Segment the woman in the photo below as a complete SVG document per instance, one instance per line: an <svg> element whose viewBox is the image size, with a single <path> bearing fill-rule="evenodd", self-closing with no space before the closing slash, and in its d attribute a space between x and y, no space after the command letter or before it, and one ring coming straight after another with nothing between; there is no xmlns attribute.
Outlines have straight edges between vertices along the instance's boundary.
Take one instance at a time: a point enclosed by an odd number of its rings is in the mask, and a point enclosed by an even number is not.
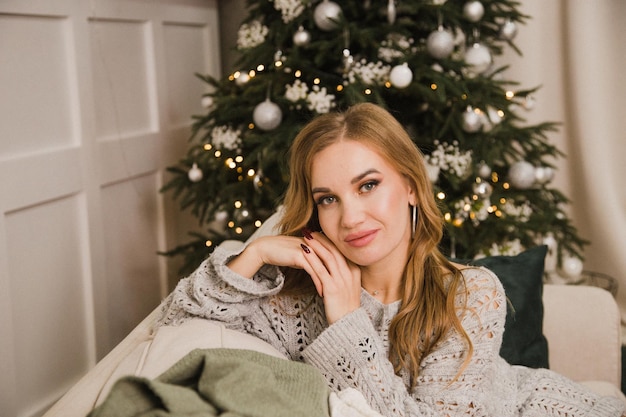
<svg viewBox="0 0 626 417"><path fill-rule="evenodd" d="M334 391L353 388L361 392L373 409L387 416L455 415L488 416L511 416L515 415L620 416L625 405L616 399L599 397L551 371L509 366L499 355L506 313L506 300L502 286L494 274L483 268L464 268L448 261L438 250L443 228L442 218L434 200L423 158L400 124L388 112L373 104L358 104L344 112L318 116L302 130L293 143L290 162L291 178L284 202L280 236L259 237L239 253L229 253L219 248L188 278L182 281L164 304L161 324L175 324L193 315L226 322L231 327L260 337L294 360L307 362L320 370Z"/></svg>

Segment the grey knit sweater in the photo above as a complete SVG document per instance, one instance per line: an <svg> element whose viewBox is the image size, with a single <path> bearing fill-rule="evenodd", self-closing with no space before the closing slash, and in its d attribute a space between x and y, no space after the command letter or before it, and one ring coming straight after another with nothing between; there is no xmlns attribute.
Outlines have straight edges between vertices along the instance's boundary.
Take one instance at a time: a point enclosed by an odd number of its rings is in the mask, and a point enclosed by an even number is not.
<svg viewBox="0 0 626 417"><path fill-rule="evenodd" d="M616 398L598 396L566 378L546 369L536 370L507 364L499 355L506 314L506 301L502 285L493 273L483 268L466 268L463 273L469 294L466 311L459 308L461 321L474 346L474 352L469 365L459 377L454 379L465 358L466 346L459 334L453 330L440 345L422 361L416 385L410 390L408 372L396 375L388 358L388 331L390 322L398 311L400 302L384 305L363 290L361 296L361 307L330 326L326 322L322 298L299 299L291 297L276 297L283 285L284 277L276 266L264 266L252 280L237 275L226 266L227 261L237 254L218 249L188 277L182 280L163 303L159 325L176 325L191 317L203 317L224 322L230 328L254 335L269 343L293 360L309 363L321 371L333 391L354 388L360 391L373 409L386 416L617 416L624 412L624 404ZM464 298L458 295L458 305Z"/></svg>

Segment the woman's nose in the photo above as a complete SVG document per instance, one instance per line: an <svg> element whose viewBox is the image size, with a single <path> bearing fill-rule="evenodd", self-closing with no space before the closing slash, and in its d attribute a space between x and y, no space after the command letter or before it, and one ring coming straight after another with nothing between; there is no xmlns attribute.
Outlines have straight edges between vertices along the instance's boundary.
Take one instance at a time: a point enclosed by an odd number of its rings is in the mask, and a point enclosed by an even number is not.
<svg viewBox="0 0 626 417"><path fill-rule="evenodd" d="M341 220L342 226L347 228L351 228L357 225L362 222L364 218L365 212L362 202L355 198L350 198L348 199L343 199L342 204Z"/></svg>

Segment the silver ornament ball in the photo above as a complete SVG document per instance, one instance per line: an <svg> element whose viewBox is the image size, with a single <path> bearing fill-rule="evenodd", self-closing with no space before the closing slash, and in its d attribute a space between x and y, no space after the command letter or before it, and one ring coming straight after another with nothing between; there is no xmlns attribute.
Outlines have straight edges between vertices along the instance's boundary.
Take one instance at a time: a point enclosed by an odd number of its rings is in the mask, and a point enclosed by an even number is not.
<svg viewBox="0 0 626 417"><path fill-rule="evenodd" d="M246 84L250 79L250 77L248 73L246 72L240 72L240 74L236 77L235 81L238 86L242 86Z"/></svg>
<svg viewBox="0 0 626 417"><path fill-rule="evenodd" d="M223 226L225 225L229 217L228 211L224 210L220 210L215 213L214 217L214 221L220 225Z"/></svg>
<svg viewBox="0 0 626 417"><path fill-rule="evenodd" d="M188 177L190 181L195 183L201 181L203 177L203 173L201 169L197 166L197 163L193 163L193 164L189 171L188 172Z"/></svg>
<svg viewBox="0 0 626 417"><path fill-rule="evenodd" d="M512 186L519 189L528 189L534 184L535 180L535 170L534 166L530 163L526 161L519 161L510 166L508 177L509 175L509 180Z"/></svg>
<svg viewBox="0 0 626 417"><path fill-rule="evenodd" d="M500 34L499 32L500 38L501 38L505 40L512 40L516 37L517 33L517 27L516 23L510 20L508 20L501 26L500 30Z"/></svg>
<svg viewBox="0 0 626 417"><path fill-rule="evenodd" d="M212 96L203 96L201 100L201 104L203 108L210 109L214 104L214 100Z"/></svg>
<svg viewBox="0 0 626 417"><path fill-rule="evenodd" d="M542 184L546 184L552 180L554 176L554 172L553 168L545 166L540 166L542 167L536 167L535 170L535 179L538 183Z"/></svg>
<svg viewBox="0 0 626 417"><path fill-rule="evenodd" d="M572 279L578 279L581 275L583 271L583 263L581 259L577 257L573 256L569 256L562 260L561 270L562 274L566 277Z"/></svg>
<svg viewBox="0 0 626 417"><path fill-rule="evenodd" d="M253 112L253 120L256 126L262 130L267 131L272 130L278 127L282 120L282 112L279 106L275 103L268 99L267 99L256 106Z"/></svg>
<svg viewBox="0 0 626 417"><path fill-rule="evenodd" d="M430 33L427 39L426 46L428 53L435 58L442 59L446 58L450 56L454 49L454 38L450 32L443 29L444 28L439 28L439 29Z"/></svg>
<svg viewBox="0 0 626 417"><path fill-rule="evenodd" d="M492 62L492 56L490 50L485 45L478 43L474 43L471 47L466 50L464 61L470 66L469 69L473 74L481 74L487 70L491 66Z"/></svg>
<svg viewBox="0 0 626 417"><path fill-rule="evenodd" d="M311 40L311 34L301 26L299 28L293 36L293 43L297 46L305 46L309 44Z"/></svg>
<svg viewBox="0 0 626 417"><path fill-rule="evenodd" d="M402 89L409 86L413 78L413 72L406 63L393 67L390 73L390 81L394 87Z"/></svg>
<svg viewBox="0 0 626 417"><path fill-rule="evenodd" d="M332 31L338 27L338 21L341 15L342 11L341 7L337 3L328 0L324 0L319 4L316 7L314 11L314 19L315 23L321 30L328 31Z"/></svg>
<svg viewBox="0 0 626 417"><path fill-rule="evenodd" d="M482 117L477 113L470 107L463 113L462 118L462 126L463 130L469 133L474 133L481 129L482 125Z"/></svg>
<svg viewBox="0 0 626 417"><path fill-rule="evenodd" d="M479 1L468 1L463 8L463 16L471 22L477 22L483 18L485 10L483 4Z"/></svg>
<svg viewBox="0 0 626 417"><path fill-rule="evenodd" d="M487 178L491 177L492 172L491 167L484 162L481 162L478 168L478 175L482 178Z"/></svg>

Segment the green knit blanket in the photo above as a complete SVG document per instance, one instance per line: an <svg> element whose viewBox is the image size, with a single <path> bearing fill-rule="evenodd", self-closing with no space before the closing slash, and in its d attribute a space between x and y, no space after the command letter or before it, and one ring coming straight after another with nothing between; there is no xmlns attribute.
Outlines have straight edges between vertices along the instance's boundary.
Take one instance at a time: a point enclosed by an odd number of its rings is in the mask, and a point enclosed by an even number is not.
<svg viewBox="0 0 626 417"><path fill-rule="evenodd" d="M325 380L318 370L307 364L281 359L254 351L238 349L197 349L192 351L156 379L128 376L119 379L114 385L102 404L89 413L88 417L150 417L178 416L193 417L208 416L237 417L241 416L252 417L317 417L329 415L328 399L329 391Z"/></svg>

